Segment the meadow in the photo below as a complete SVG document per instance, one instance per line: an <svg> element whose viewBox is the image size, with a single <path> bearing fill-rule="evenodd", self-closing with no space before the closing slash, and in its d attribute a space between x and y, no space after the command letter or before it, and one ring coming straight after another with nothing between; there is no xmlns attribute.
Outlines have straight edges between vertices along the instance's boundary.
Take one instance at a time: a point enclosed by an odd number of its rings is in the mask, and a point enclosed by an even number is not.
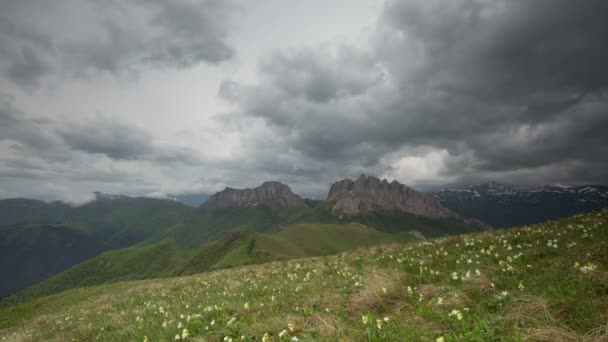
<svg viewBox="0 0 608 342"><path fill-rule="evenodd" d="M0 341L335 341L339 340L370 341L608 341L608 210L521 228L445 237L419 242L385 244L327 256L285 260L202 273L183 277L123 282L75 289L0 309Z"/></svg>

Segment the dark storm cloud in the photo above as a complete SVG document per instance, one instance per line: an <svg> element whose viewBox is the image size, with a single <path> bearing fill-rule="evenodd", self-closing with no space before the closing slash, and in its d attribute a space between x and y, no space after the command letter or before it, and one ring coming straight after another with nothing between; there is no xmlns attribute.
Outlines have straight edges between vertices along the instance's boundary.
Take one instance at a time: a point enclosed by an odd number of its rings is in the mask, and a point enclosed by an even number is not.
<svg viewBox="0 0 608 342"><path fill-rule="evenodd" d="M567 0L423 1L387 1L368 52L353 49L330 55L311 48L296 53L275 56L262 66L260 83L250 85L226 83L221 93L239 106L238 114L262 119L282 137L287 147L316 160L339 161L344 164L370 166L382 162L384 155L397 151L406 151L424 146L449 152L448 168L442 174L459 178L474 177L512 177L514 182L531 180L579 182L608 182L608 163L601 159L608 151L608 62L608 24L604 14L608 12L608 3L601 0L577 2Z"/></svg>
<svg viewBox="0 0 608 342"><path fill-rule="evenodd" d="M89 153L95 153L104 154L113 159L138 159L148 154L152 151L151 141L152 137L144 131L136 127L116 122L110 119L98 118L96 120L80 124L73 124L61 129L59 135L69 148Z"/></svg>
<svg viewBox="0 0 608 342"><path fill-rule="evenodd" d="M278 53L262 63L261 70L262 74L269 76L270 81L289 96L300 97L313 102L326 102L363 93L381 79L381 74L370 55L361 52L344 46L333 52L322 49L318 50L300 50L285 54ZM349 64L338 64L344 58L349 58Z"/></svg>
<svg viewBox="0 0 608 342"><path fill-rule="evenodd" d="M234 7L230 1L215 0L181 1L134 0L130 1L60 1L49 3L27 0L10 0L0 3L0 72L9 80L23 86L37 85L42 78L50 74L63 74L83 76L98 72L120 73L137 71L146 66L177 68L185 68L201 63L218 63L231 58L235 53L228 41L228 32Z"/></svg>
<svg viewBox="0 0 608 342"><path fill-rule="evenodd" d="M91 154L101 154L116 160L144 160L158 162L166 164L196 164L202 162L197 156L197 151L191 148L174 146L157 141L154 136L144 129L137 126L117 121L107 117L98 116L94 119L77 123L69 123L57 128L56 132L63 141L67 148Z"/></svg>

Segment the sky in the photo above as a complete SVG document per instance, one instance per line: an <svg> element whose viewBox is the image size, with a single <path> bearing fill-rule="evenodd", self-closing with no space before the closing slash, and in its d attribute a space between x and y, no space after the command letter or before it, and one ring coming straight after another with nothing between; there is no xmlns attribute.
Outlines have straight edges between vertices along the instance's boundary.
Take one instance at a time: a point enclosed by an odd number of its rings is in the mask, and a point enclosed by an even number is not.
<svg viewBox="0 0 608 342"><path fill-rule="evenodd" d="M608 19L608 2L601 0L572 1L568 0L178 0L4 0L0 2L0 198L23 197L79 203L91 199L93 192L161 197L183 194L213 193L227 187L254 187L266 180L280 180L305 197L324 198L332 182L364 173L395 180L418 189L491 180L520 185L547 184L608 184Z"/></svg>

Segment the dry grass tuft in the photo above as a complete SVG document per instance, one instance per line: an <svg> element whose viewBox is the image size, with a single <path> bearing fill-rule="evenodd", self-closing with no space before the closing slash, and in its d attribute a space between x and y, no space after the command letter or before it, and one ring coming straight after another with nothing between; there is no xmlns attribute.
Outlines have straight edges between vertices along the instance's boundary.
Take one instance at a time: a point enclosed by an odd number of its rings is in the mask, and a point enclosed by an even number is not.
<svg viewBox="0 0 608 342"><path fill-rule="evenodd" d="M523 296L513 301L507 308L504 317L507 321L517 322L521 327L544 326L554 326L558 324L560 316L563 314L563 310L545 298L533 296Z"/></svg>
<svg viewBox="0 0 608 342"><path fill-rule="evenodd" d="M492 286L492 281L487 277L482 275L480 276L472 276L464 285L467 290L478 293L484 294L488 294L497 292L496 288Z"/></svg>
<svg viewBox="0 0 608 342"><path fill-rule="evenodd" d="M440 288L432 284L424 284L426 285L421 285L418 290L419 294L423 296L423 298L428 300L429 299L437 297L441 295L442 291Z"/></svg>
<svg viewBox="0 0 608 342"><path fill-rule="evenodd" d="M38 327L43 329L47 327L52 324L53 324L54 320L53 316L49 315L41 315L35 319L35 322Z"/></svg>
<svg viewBox="0 0 608 342"><path fill-rule="evenodd" d="M447 295L447 298L445 298L444 303L445 306L453 308L456 307L470 306L473 302L467 295L459 291L453 291Z"/></svg>
<svg viewBox="0 0 608 342"><path fill-rule="evenodd" d="M339 334L339 330L338 323L335 317L322 313L316 313L309 317L307 321L307 325L311 327L317 328L323 336L330 338L336 338Z"/></svg>
<svg viewBox="0 0 608 342"><path fill-rule="evenodd" d="M524 341L545 342L578 342L583 341L580 336L573 332L566 330L558 328L543 328L541 329L534 329L525 337Z"/></svg>
<svg viewBox="0 0 608 342"><path fill-rule="evenodd" d="M359 314L367 311L378 312L385 312L389 306L393 306L399 302L400 292L405 281L400 273L384 271L378 272L365 279L364 284L360 291L352 296L348 306L348 311L352 314ZM386 294L382 289L386 289Z"/></svg>
<svg viewBox="0 0 608 342"><path fill-rule="evenodd" d="M605 326L594 330L587 334L582 336L572 331L555 327L535 329L531 330L529 334L525 337L524 341L545 342L608 342L608 334L607 327Z"/></svg>
<svg viewBox="0 0 608 342"><path fill-rule="evenodd" d="M608 342L608 323L606 323L606 324L590 331L585 337L588 341L601 342Z"/></svg>

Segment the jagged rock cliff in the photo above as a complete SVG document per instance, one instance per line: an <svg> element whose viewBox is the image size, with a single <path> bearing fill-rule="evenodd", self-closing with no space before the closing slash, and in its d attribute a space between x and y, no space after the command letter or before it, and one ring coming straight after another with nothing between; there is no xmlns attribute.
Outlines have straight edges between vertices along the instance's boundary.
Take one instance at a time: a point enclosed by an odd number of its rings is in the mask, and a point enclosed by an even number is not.
<svg viewBox="0 0 608 342"><path fill-rule="evenodd" d="M334 183L331 187L327 199L331 206L331 212L335 217L346 218L372 212L385 212L398 211L433 218L446 218L459 219L458 215L442 206L434 197L418 192L396 181L390 182L371 176L361 175L357 180L345 179Z"/></svg>
<svg viewBox="0 0 608 342"><path fill-rule="evenodd" d="M227 188L224 190L216 193L207 200L202 206L202 208L209 209L237 207L243 207L252 208L261 205L266 205L276 209L307 206L304 201L300 196L293 193L289 187L282 183L274 181L264 182L261 186L251 189L241 189Z"/></svg>

